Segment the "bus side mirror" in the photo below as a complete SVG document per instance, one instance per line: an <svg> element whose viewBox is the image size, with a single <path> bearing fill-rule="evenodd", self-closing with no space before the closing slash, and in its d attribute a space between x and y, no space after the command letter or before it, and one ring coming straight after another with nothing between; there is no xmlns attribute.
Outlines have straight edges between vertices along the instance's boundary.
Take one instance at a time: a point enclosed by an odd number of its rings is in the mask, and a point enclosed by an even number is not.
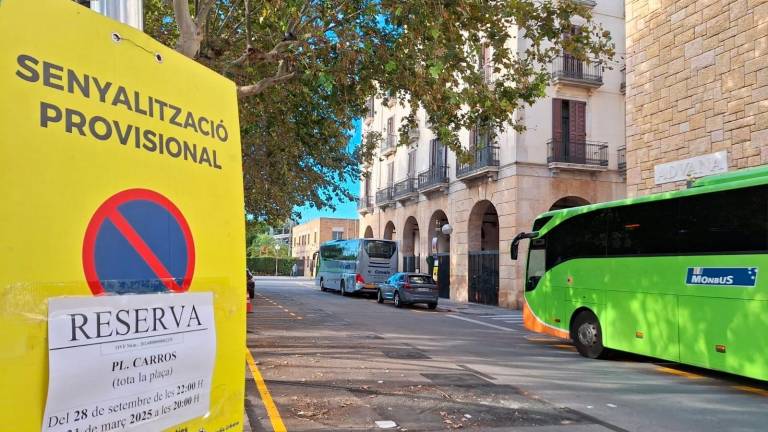
<svg viewBox="0 0 768 432"><path fill-rule="evenodd" d="M528 239L533 238L538 236L538 230L533 232L527 233L524 232L520 233L513 238L510 248L510 255L512 260L517 260L519 251L519 242L523 239Z"/></svg>

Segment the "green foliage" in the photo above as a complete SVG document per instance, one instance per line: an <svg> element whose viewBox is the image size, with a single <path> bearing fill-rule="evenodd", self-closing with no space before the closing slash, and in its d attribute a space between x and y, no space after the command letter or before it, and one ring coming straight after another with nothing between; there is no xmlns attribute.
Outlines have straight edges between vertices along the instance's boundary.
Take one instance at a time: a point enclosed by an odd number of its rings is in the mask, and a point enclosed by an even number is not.
<svg viewBox="0 0 768 432"><path fill-rule="evenodd" d="M275 258L263 257L247 258L247 268L256 275L275 275L275 268L276 262ZM290 276L293 264L297 262L295 259L289 258L277 258L277 265L278 275L283 276Z"/></svg>
<svg viewBox="0 0 768 432"><path fill-rule="evenodd" d="M191 10L210 11L202 17L175 16L166 2L183 5L185 0L145 0L145 30L159 40L195 57L198 61L234 80L239 86L246 212L274 222L288 217L293 207L307 203L321 209L337 198L353 198L341 186L347 179L359 177L358 162L370 160L376 139L366 139L359 149L347 151L351 121L365 115L365 99L374 94L389 95L412 109L401 125L401 143L414 123L418 107L425 108L434 132L462 158L467 157L458 140L458 132L480 124L494 131L514 123L514 112L544 95L551 61L564 52L605 65L614 52L609 33L591 21L590 10L574 2L555 0L440 0L242 0L196 0ZM494 82L487 85L478 54L486 46L491 47ZM170 23L175 22L195 23L194 31L181 31ZM572 23L581 25L574 32Z"/></svg>

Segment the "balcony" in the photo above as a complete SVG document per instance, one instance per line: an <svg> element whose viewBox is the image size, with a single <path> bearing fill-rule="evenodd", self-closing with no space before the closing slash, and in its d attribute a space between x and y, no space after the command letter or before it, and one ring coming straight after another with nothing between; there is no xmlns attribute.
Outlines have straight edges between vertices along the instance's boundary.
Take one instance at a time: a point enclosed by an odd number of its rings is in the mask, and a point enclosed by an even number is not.
<svg viewBox="0 0 768 432"><path fill-rule="evenodd" d="M499 166L499 146L485 146L472 152L473 160L467 163L459 163L456 170L456 177L462 181L466 181L481 177L495 178L498 172Z"/></svg>
<svg viewBox="0 0 768 432"><path fill-rule="evenodd" d="M622 146L617 149L617 166L619 171L622 175L626 176L626 146Z"/></svg>
<svg viewBox="0 0 768 432"><path fill-rule="evenodd" d="M388 133L385 139L381 145L381 156L385 157L395 153L397 142L397 138L396 134L392 133Z"/></svg>
<svg viewBox="0 0 768 432"><path fill-rule="evenodd" d="M559 138L551 139L547 142L548 153L547 162L550 169L574 170L589 171L603 171L607 170L608 164L608 145L604 142L590 141L571 138L567 142Z"/></svg>
<svg viewBox="0 0 768 432"><path fill-rule="evenodd" d="M409 177L405 179L394 184L392 188L392 198L397 201L405 201L411 199L415 199L418 195L416 184L416 177Z"/></svg>
<svg viewBox="0 0 768 432"><path fill-rule="evenodd" d="M393 186L390 186L385 188L381 189L376 192L376 205L382 208L386 208L386 207L394 205L394 201L392 195Z"/></svg>
<svg viewBox="0 0 768 432"><path fill-rule="evenodd" d="M601 65L595 64L577 59L568 55L556 57L553 63L552 74L553 84L558 85L563 84L588 88L592 89L601 87L603 84L603 69Z"/></svg>
<svg viewBox="0 0 768 432"><path fill-rule="evenodd" d="M423 193L432 192L438 190L443 190L447 189L449 180L448 177L448 167L445 165L438 165L418 174L418 190Z"/></svg>
<svg viewBox="0 0 768 432"><path fill-rule="evenodd" d="M358 199L357 208L359 213L363 215L368 214L373 212L373 201L370 196L366 196Z"/></svg>

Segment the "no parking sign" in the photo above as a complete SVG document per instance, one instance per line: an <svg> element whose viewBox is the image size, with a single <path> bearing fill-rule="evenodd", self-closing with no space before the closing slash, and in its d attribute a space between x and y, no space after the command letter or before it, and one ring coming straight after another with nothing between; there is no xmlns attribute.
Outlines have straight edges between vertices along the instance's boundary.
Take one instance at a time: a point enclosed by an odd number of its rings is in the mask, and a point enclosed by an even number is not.
<svg viewBox="0 0 768 432"><path fill-rule="evenodd" d="M189 289L194 271L194 242L189 226L180 210L167 198L156 192L144 189L132 189L117 193L104 202L96 211L87 228L83 248L83 264L88 283L93 293L98 295L108 293L114 294L168 292L184 292Z"/></svg>
<svg viewBox="0 0 768 432"><path fill-rule="evenodd" d="M134 29L97 14L69 0L0 0L0 77L0 195L3 201L0 217L0 357L0 431L243 430L245 310L245 262L242 166L235 84Z"/></svg>

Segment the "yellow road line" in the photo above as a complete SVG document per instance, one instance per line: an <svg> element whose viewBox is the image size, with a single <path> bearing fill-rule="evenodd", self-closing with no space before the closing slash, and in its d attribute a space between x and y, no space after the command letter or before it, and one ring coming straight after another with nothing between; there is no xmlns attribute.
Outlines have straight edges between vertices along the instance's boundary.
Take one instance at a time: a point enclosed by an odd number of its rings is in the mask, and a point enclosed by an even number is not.
<svg viewBox="0 0 768 432"><path fill-rule="evenodd" d="M704 378L703 376L681 370L666 367L662 366L657 366L657 370L661 372L673 375L684 377L690 379L700 379Z"/></svg>
<svg viewBox="0 0 768 432"><path fill-rule="evenodd" d="M763 389L744 385L740 385L736 386L733 386L733 388L739 390L759 395L763 396L768 397L768 390Z"/></svg>
<svg viewBox="0 0 768 432"><path fill-rule="evenodd" d="M249 349L246 348L246 360L253 377L254 381L261 396L261 398L271 422L272 427L275 432L286 432L287 430L275 405L263 379L255 363L255 361Z"/></svg>

